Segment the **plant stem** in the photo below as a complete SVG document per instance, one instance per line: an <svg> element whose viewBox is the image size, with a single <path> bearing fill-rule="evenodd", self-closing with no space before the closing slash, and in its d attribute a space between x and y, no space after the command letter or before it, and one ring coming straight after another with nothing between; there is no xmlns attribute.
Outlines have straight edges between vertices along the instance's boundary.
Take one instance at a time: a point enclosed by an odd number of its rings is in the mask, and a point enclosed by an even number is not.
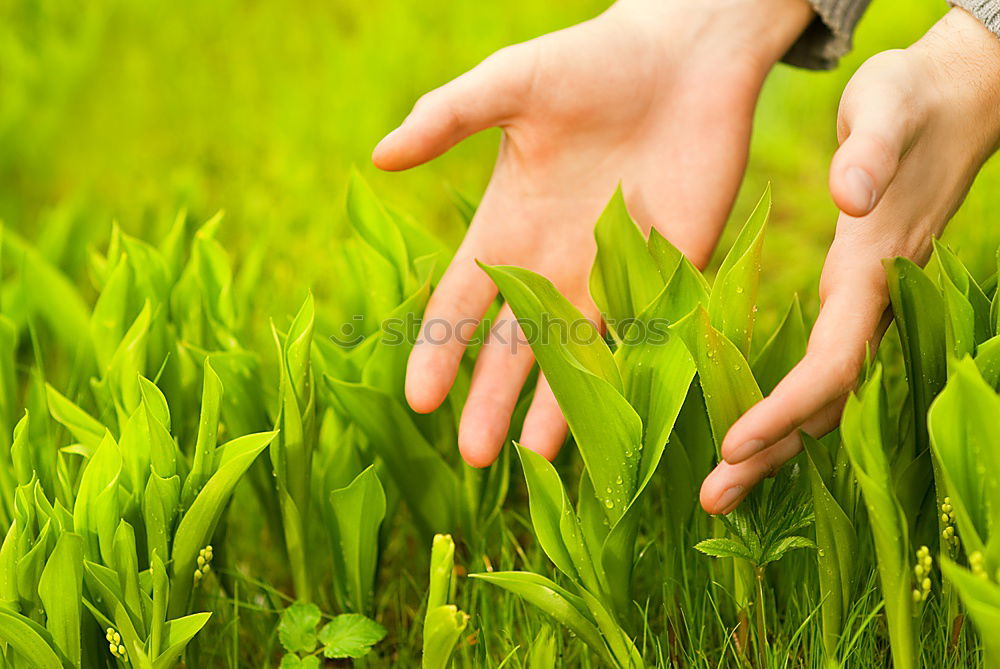
<svg viewBox="0 0 1000 669"><path fill-rule="evenodd" d="M766 642L763 583L764 579L764 566L755 566L756 598L757 653L758 657L758 669L765 669L766 663Z"/></svg>

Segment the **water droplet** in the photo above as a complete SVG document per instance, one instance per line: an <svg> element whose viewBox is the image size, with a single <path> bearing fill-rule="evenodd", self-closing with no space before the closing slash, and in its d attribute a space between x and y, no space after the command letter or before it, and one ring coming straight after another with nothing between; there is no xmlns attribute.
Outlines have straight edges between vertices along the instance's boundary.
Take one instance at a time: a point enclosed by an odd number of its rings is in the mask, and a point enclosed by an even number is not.
<svg viewBox="0 0 1000 669"><path fill-rule="evenodd" d="M607 487L606 489L606 493L609 494L611 494L613 491L611 487Z"/></svg>
<svg viewBox="0 0 1000 669"><path fill-rule="evenodd" d="M741 286L737 286L736 288L736 292L739 294L741 294L744 292L744 288Z"/></svg>
<svg viewBox="0 0 1000 669"><path fill-rule="evenodd" d="M623 481L623 480L622 476L619 475L616 479L616 484L618 485L622 485Z"/></svg>
<svg viewBox="0 0 1000 669"><path fill-rule="evenodd" d="M605 506L609 509L610 509L614 507L614 502L609 498L605 500Z"/></svg>

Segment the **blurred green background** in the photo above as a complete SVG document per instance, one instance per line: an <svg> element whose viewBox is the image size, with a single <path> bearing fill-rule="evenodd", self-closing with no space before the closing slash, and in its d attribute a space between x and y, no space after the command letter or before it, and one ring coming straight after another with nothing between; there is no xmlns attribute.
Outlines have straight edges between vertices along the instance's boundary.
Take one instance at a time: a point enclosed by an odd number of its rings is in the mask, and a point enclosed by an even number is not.
<svg viewBox="0 0 1000 669"><path fill-rule="evenodd" d="M488 179L499 131L485 132L432 163L405 174L380 174L369 165L370 149L403 118L418 95L471 67L498 47L578 22L599 12L607 3L593 0L553 3L519 0L500 2L405 2L401 0L309 0L293 3L264 0L175 1L171 2L16 0L0 4L0 217L12 228L40 241L43 250L62 266L83 270L87 245L104 243L113 218L129 231L155 239L181 206L197 221L225 208L224 238L236 259L256 248L265 260L257 305L268 313L290 313L310 284L321 299L337 292L337 280L325 260L346 233L342 210L346 171L357 164L385 200L410 213L453 244L461 237L461 224L448 196L447 184L477 199ZM908 45L948 9L942 0L876 0L860 26L854 51L834 73L816 73L780 66L768 80L758 111L750 166L734 217L741 221L768 179L774 184L776 209L765 252L763 314L798 290L812 311L821 262L833 230L835 211L826 192L827 165L835 146L835 114L843 86L865 58L881 50ZM989 165L947 236L977 274L989 274L1000 233L992 223L1000 210L1000 170ZM53 226L72 235L44 234Z"/></svg>

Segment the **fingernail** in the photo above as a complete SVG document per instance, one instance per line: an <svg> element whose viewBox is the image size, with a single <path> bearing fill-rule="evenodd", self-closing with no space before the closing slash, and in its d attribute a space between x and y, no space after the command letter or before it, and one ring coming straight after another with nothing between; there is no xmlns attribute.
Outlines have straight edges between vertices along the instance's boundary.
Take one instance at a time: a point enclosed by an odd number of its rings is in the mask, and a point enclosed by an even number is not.
<svg viewBox="0 0 1000 669"><path fill-rule="evenodd" d="M864 170L856 166L850 168L846 171L845 176L849 189L849 196L852 201L852 205L866 214L870 212L875 204L876 194L873 181L869 174Z"/></svg>
<svg viewBox="0 0 1000 669"><path fill-rule="evenodd" d="M753 439L745 442L731 451L724 459L731 464L737 464L747 459L764 448L765 442L759 439Z"/></svg>
<svg viewBox="0 0 1000 669"><path fill-rule="evenodd" d="M720 508L719 515L727 514L734 508L745 490L744 485L736 485L726 490L717 500L717 506Z"/></svg>

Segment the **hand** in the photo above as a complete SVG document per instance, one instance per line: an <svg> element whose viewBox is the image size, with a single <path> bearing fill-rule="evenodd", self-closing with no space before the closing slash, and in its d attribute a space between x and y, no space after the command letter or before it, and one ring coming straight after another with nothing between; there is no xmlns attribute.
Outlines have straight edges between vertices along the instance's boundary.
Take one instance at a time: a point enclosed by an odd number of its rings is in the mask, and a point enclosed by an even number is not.
<svg viewBox="0 0 1000 669"><path fill-rule="evenodd" d="M855 385L869 346L874 350L890 321L888 291L881 260L901 255L922 264L929 258L932 237L940 234L961 203L981 166L1000 144L1000 41L967 12L955 8L912 48L879 54L861 66L844 92L839 114L838 133L841 144L831 164L830 187L833 199L842 212L822 274L820 287L821 309L804 358L768 396L752 408L731 427L722 443L723 462L705 479L700 502L709 513L728 513L758 482L800 451L799 428L818 436L836 427L845 400Z"/></svg>
<svg viewBox="0 0 1000 669"><path fill-rule="evenodd" d="M403 170L428 161L475 132L497 125L504 131L494 172L466 237L431 298L423 319L434 336L416 345L407 364L406 397L414 411L429 412L439 407L452 385L465 345L498 291L475 261L523 266L547 276L590 320L600 316L588 293L588 277L596 252L592 227L620 181L631 213L646 231L653 225L697 264L707 263L734 199L745 166L754 103L767 72L808 24L812 12L805 0L733 0L705 5L677 0L622 0L592 21L496 52L474 69L420 99L409 116L374 149L373 162L384 170ZM505 305L493 328L502 336L489 338L479 353L459 429L459 448L468 464L484 467L494 461L503 443L520 390L534 361L528 346L510 347L517 320ZM546 457L553 458L565 439L566 425L549 386L541 376L525 420L521 443Z"/></svg>

